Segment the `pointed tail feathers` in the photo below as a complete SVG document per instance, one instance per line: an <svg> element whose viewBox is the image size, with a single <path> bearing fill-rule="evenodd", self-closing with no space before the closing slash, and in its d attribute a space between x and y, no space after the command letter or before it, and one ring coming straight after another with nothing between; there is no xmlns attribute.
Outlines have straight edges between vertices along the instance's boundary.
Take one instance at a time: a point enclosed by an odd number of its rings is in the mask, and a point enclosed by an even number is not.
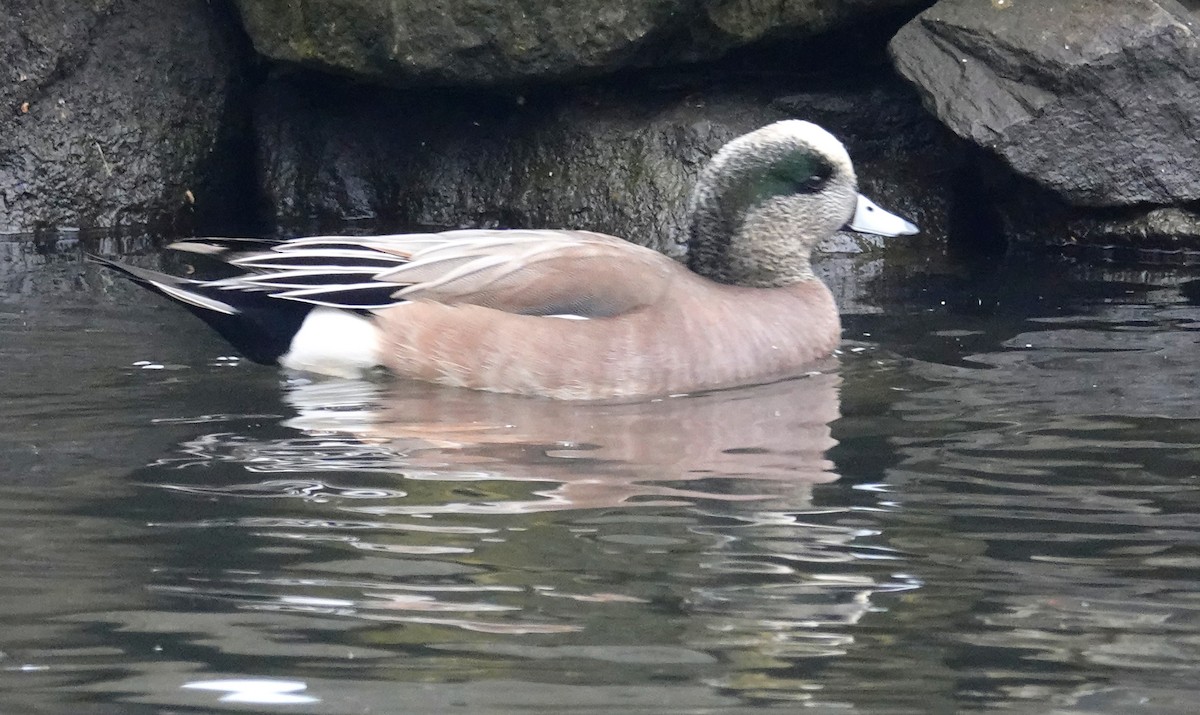
<svg viewBox="0 0 1200 715"><path fill-rule="evenodd" d="M302 302L276 299L262 291L229 289L207 283L128 265L105 258L88 254L88 260L117 271L141 286L181 305L205 322L250 360L263 364L275 364L290 349L292 341L313 306Z"/></svg>

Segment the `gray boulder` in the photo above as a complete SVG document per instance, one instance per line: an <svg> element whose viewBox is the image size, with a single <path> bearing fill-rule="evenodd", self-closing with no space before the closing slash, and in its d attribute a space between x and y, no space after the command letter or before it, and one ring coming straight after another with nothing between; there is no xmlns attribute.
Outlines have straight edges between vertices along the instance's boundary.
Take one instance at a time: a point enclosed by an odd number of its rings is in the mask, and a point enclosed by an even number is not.
<svg viewBox="0 0 1200 715"><path fill-rule="evenodd" d="M928 107L957 134L997 153L1017 173L1032 178L1073 205L1098 207L1140 204L1176 204L1200 199L1200 69L1197 14L1174 0L1046 0L1026 1L942 0L903 27L889 45L897 70L919 88Z"/></svg>
<svg viewBox="0 0 1200 715"><path fill-rule="evenodd" d="M236 0L246 28L257 50L266 57L394 85L489 85L578 78L610 73L616 70L714 58L731 49L766 40L803 38L838 27L904 14L909 17L930 0L557 0L550 2L514 0Z"/></svg>
<svg viewBox="0 0 1200 715"><path fill-rule="evenodd" d="M0 233L59 227L95 227L172 222L222 202L206 168L221 140L220 130L235 69L237 50L226 17L207 0L180 0L165 3L151 0L0 0L0 119Z"/></svg>

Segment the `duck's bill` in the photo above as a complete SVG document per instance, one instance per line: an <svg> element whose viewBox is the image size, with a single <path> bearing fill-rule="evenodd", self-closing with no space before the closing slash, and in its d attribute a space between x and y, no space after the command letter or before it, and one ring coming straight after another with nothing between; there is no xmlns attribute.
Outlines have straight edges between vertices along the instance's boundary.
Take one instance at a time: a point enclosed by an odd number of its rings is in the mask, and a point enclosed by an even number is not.
<svg viewBox="0 0 1200 715"><path fill-rule="evenodd" d="M858 194L856 213L846 227L857 232L875 234L883 236L896 236L916 234L919 230L916 225L900 217L881 208L865 196Z"/></svg>

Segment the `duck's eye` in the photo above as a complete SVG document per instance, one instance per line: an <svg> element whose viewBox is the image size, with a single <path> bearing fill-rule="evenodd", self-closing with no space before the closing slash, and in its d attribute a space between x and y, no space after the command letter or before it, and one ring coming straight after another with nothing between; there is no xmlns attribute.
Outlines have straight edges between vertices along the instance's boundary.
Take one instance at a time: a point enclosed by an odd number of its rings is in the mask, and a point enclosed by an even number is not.
<svg viewBox="0 0 1200 715"><path fill-rule="evenodd" d="M816 191L824 182L827 177L823 177L820 175L814 174L799 182L798 187L801 190L809 192Z"/></svg>
<svg viewBox="0 0 1200 715"><path fill-rule="evenodd" d="M797 193L814 193L820 191L827 182L832 174L832 168L826 165L822 165L813 170L808 172L798 179L793 181L794 191Z"/></svg>

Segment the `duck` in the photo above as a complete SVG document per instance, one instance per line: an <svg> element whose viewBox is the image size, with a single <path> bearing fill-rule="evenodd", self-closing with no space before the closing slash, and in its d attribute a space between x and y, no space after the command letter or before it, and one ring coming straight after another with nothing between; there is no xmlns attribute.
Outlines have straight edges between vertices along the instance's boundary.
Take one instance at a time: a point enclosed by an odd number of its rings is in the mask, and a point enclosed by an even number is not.
<svg viewBox="0 0 1200 715"><path fill-rule="evenodd" d="M917 226L860 195L850 155L834 134L811 122L793 119L773 123L731 140L701 169L687 206L688 254L685 264L630 241L593 231L544 229L469 229L373 236L314 236L286 239L222 238L181 240L168 248L220 261L231 275L207 281L144 269L99 256L89 257L197 315L251 361L321 375L356 377L382 368L397 376L457 387L562 400L616 400L686 394L767 382L796 375L833 353L841 341L840 317L831 291L814 273L810 259L815 245L842 228L890 237L917 233Z"/></svg>

